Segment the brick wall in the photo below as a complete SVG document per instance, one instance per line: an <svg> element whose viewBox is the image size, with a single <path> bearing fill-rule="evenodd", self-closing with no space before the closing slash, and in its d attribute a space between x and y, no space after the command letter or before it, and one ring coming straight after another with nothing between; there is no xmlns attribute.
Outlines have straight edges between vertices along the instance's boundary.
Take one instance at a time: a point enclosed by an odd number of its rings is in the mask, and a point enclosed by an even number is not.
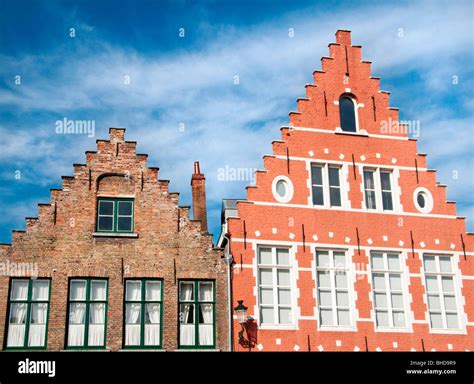
<svg viewBox="0 0 474 384"><path fill-rule="evenodd" d="M86 151L86 164L75 164L73 177L63 177L61 190L51 190L51 203L39 205L38 218L27 219L26 231L14 231L12 245L0 245L0 262L37 262L40 277L52 277L51 298L47 346L49 350L62 350L65 345L68 277L103 277L109 279L109 302L107 318L107 349L118 350L123 347L123 310L124 290L123 279L134 277L147 278L163 278L164 289L163 318L163 349L172 350L178 348L178 279L215 279L216 295L216 349L228 350L227 328L226 269L221 250L213 248L211 235L201 229L201 221L190 220L190 208L178 206L178 193L169 192L167 180L158 180L158 168L147 167L147 155L136 153L136 143L124 140L124 129L110 128L110 140L97 140L97 151ZM117 197L133 197L135 202L134 215L134 228L137 238L101 237L95 235L98 196ZM4 346L4 340L7 308L8 276L0 276L0 346Z"/></svg>
<svg viewBox="0 0 474 384"><path fill-rule="evenodd" d="M381 129L384 123L398 120L398 110L389 106L389 93L379 89L380 79L370 75L370 62L362 60L360 46L351 45L350 31L337 31L335 43L329 45L330 56L322 58L322 71L314 71L314 84L306 85L306 97L297 100L298 110L290 113L290 125L281 129L281 139L273 141L273 154L264 156L264 170L257 171L255 186L247 187L247 201L237 203L239 217L228 220L232 254L236 263L233 270L233 299L243 301L249 308L249 315L259 318L257 289L256 250L260 244L290 246L294 253L293 276L294 280L293 327L258 330L258 345L260 350L366 350L423 350L460 350L473 349L474 291L473 235L466 233L465 219L456 215L455 203L446 201L446 187L436 182L436 172L427 168L426 155L417 152L415 139L409 139L406 133ZM343 249L350 255L354 312L353 331L319 330L315 275L315 250L319 247ZM408 332L380 332L375 329L372 291L369 271L369 254L376 249L400 252L408 280L408 313L411 317ZM459 307L462 331L438 333L430 331L421 257L427 253L443 252L452 256L459 273L455 281L459 289ZM328 163L341 165L341 183L345 189L343 208L339 209L313 207L311 199L310 166L314 163ZM392 169L395 180L393 196L400 203L390 212L368 212L364 207L362 169L367 166ZM349 94L357 104L358 134L340 132L339 99L342 94ZM279 203L274 196L272 184L278 176L289 177L294 189L293 197L286 203ZM426 188L433 196L433 209L427 214L419 213L414 202L414 191L420 187ZM236 339L235 350L242 350ZM236 333L241 327L235 323Z"/></svg>

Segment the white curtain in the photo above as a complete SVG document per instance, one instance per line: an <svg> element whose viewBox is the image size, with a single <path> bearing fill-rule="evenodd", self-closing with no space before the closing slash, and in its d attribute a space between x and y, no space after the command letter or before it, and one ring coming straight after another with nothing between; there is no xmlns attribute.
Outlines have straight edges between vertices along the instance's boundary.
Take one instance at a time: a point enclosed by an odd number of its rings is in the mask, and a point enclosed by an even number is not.
<svg viewBox="0 0 474 384"><path fill-rule="evenodd" d="M91 301L105 301L106 299L106 282L104 281L92 281L91 284L91 293L90 291L91 297Z"/></svg>
<svg viewBox="0 0 474 384"><path fill-rule="evenodd" d="M100 346L104 344L105 318L105 303L93 303L95 304L90 304L89 315L88 341L88 346Z"/></svg>
<svg viewBox="0 0 474 384"><path fill-rule="evenodd" d="M140 316L141 304L130 304L130 303L126 305L126 311L125 318L126 316L125 334L125 345L135 346L140 344ZM126 286L126 301L140 301L141 297L141 281L127 281Z"/></svg>
<svg viewBox="0 0 474 384"><path fill-rule="evenodd" d="M12 284L11 299L14 300L27 300L28 290L28 284L29 284L28 280L13 280Z"/></svg>
<svg viewBox="0 0 474 384"><path fill-rule="evenodd" d="M104 344L105 326L105 313L106 303L91 303L89 310L88 342L88 346L100 346ZM90 297L91 301L106 301L106 291L107 283L104 281L99 281L91 281L91 288Z"/></svg>
<svg viewBox="0 0 474 384"><path fill-rule="evenodd" d="M180 316L182 316L180 327L180 345L194 345L194 320L190 318L190 309L193 304L181 304L181 312ZM182 301L187 301L192 300L192 297L194 285L192 284L181 284L180 289L180 297ZM192 324L188 324L189 321Z"/></svg>
<svg viewBox="0 0 474 384"><path fill-rule="evenodd" d="M12 303L10 309L10 318L8 330L8 335L7 346L11 347L16 346L24 346L25 326L27 307L27 303Z"/></svg>
<svg viewBox="0 0 474 384"><path fill-rule="evenodd" d="M213 308L212 304L201 304L200 309L203 323L199 324L199 345L213 345ZM201 283L199 287L201 301L213 301L213 285L210 283Z"/></svg>
<svg viewBox="0 0 474 384"><path fill-rule="evenodd" d="M82 280L80 281L72 281L71 284L70 300L85 300L86 298L86 282Z"/></svg>
<svg viewBox="0 0 474 384"><path fill-rule="evenodd" d="M45 342L48 305L47 303L33 303L31 306L28 340L28 346L44 346ZM49 292L49 280L34 280L32 283L32 301L48 300Z"/></svg>
<svg viewBox="0 0 474 384"><path fill-rule="evenodd" d="M149 323L145 323L145 345L160 345L160 304L156 303L151 303L146 305L146 308L148 316L147 316Z"/></svg>
<svg viewBox="0 0 474 384"><path fill-rule="evenodd" d="M80 346L84 345L84 333L85 327L84 323L85 311L85 303L71 303L70 306L69 320L68 339L68 346Z"/></svg>
<svg viewBox="0 0 474 384"><path fill-rule="evenodd" d="M28 346L44 346L45 342L46 327L47 315L48 303L36 303L31 306L30 322L28 340Z"/></svg>
<svg viewBox="0 0 474 384"><path fill-rule="evenodd" d="M201 312L204 323L199 325L199 345L213 345L213 315L212 304L201 304L200 307Z"/></svg>
<svg viewBox="0 0 474 384"><path fill-rule="evenodd" d="M32 296L32 300L37 301L44 301L48 300L49 292L49 281L47 280L34 280L33 283Z"/></svg>
<svg viewBox="0 0 474 384"><path fill-rule="evenodd" d="M153 282L150 281L146 283L146 300L149 301L161 301L161 284L159 281Z"/></svg>
<svg viewBox="0 0 474 384"><path fill-rule="evenodd" d="M125 344L131 346L140 344L140 312L141 304L126 304L126 321L125 340Z"/></svg>
<svg viewBox="0 0 474 384"><path fill-rule="evenodd" d="M71 303L70 305L68 339L68 346L84 346L85 319L85 303ZM86 282L83 280L72 280L70 287L70 301L79 300L86 300Z"/></svg>

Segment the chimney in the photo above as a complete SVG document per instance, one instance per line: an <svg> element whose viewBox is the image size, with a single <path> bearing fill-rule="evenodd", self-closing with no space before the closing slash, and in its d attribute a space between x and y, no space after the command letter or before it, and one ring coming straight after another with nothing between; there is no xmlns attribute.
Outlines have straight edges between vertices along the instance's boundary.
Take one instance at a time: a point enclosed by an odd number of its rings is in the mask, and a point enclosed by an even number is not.
<svg viewBox="0 0 474 384"><path fill-rule="evenodd" d="M194 164L194 172L192 176L191 182L192 190L193 208L193 212L194 220L201 220L201 227L202 231L206 232L208 231L207 220L206 198L205 185L205 178L204 174L201 174L199 162L195 161Z"/></svg>

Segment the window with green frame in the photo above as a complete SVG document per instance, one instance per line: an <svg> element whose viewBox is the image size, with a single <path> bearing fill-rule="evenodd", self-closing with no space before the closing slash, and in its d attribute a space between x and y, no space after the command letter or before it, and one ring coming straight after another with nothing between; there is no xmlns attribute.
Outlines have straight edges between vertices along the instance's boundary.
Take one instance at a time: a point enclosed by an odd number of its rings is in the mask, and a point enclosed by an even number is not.
<svg viewBox="0 0 474 384"><path fill-rule="evenodd" d="M107 291L108 283L107 279L91 278L74 278L69 280L68 313L67 349L105 349L107 312L108 290Z"/></svg>
<svg viewBox="0 0 474 384"><path fill-rule="evenodd" d="M162 302L162 281L157 279L127 279L125 285L124 336L124 348L136 349L143 348L161 348Z"/></svg>
<svg viewBox="0 0 474 384"><path fill-rule="evenodd" d="M211 348L215 347L215 286L214 281L206 280L183 280L179 282L179 318L180 322L179 333L179 348Z"/></svg>
<svg viewBox="0 0 474 384"><path fill-rule="evenodd" d="M116 198L98 198L97 219L97 231L100 232L129 233L133 232L134 228L134 199Z"/></svg>
<svg viewBox="0 0 474 384"><path fill-rule="evenodd" d="M10 282L9 309L7 329L6 349L46 349L50 294L50 279L12 278Z"/></svg>

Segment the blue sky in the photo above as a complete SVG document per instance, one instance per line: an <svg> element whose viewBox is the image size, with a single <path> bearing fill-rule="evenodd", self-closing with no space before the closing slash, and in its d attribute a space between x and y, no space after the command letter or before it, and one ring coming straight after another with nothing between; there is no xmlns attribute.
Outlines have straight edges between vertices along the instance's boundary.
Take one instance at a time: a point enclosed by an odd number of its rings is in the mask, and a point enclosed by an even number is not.
<svg viewBox="0 0 474 384"><path fill-rule="evenodd" d="M0 178L0 242L11 242L11 229L23 229L25 216L37 216L37 202L49 202L49 189L61 187L61 175L72 175L72 163L85 163L85 150L94 150L96 138L108 138L108 127L127 127L127 140L138 140L138 152L149 154L149 165L160 167L160 179L171 179L170 190L180 192L180 205L190 205L190 179L194 160L200 160L202 170L206 173L210 227L215 236L219 233L221 198L244 198L246 181L219 181L219 168L262 168L262 155L271 152L271 141L280 138L279 128L288 123L288 112L296 109L296 99L305 95L304 84L312 82L313 69L320 69L320 57L327 54L327 44L335 40L334 33L338 28L351 29L353 44L362 44L364 59L373 61L373 75L382 77L381 88L391 92L391 105L400 108L402 120L420 120L419 151L428 153L428 166L438 170L438 181L447 184L448 199L457 201L458 215L467 217L468 230L474 231L474 155L473 79L474 71L474 14L472 1L401 1L391 4L378 1L205 1L48 1L0 0ZM96 121L96 136L55 134L55 121L65 118ZM16 75L21 76L21 85L14 84ZM75 37L70 37L70 28L75 28ZM124 84L125 75L130 78L130 84ZM294 29L294 37L289 36L289 28ZM184 37L179 36L180 28L184 28Z"/></svg>

